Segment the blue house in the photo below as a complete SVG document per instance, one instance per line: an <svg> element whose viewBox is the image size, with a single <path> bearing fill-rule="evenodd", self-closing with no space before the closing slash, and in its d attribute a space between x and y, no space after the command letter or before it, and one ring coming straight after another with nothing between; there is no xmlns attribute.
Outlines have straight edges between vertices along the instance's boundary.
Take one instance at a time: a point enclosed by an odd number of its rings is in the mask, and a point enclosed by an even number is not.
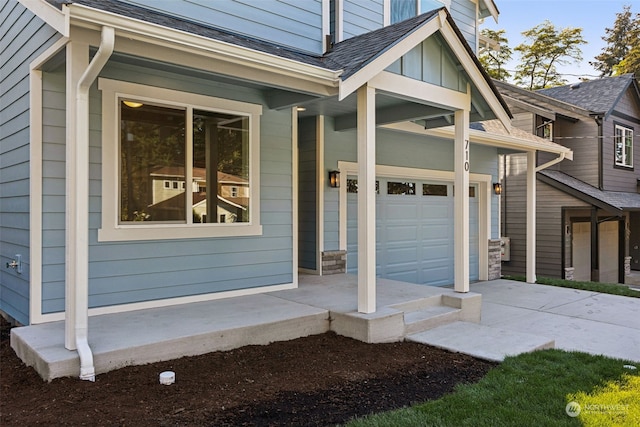
<svg viewBox="0 0 640 427"><path fill-rule="evenodd" d="M498 154L524 151L533 165L537 152L571 158L571 150L511 127L509 109L475 57L479 41L478 21L499 15L493 0L402 1L398 0L165 1L141 0L8 0L0 9L2 89L0 192L1 236L0 310L23 325L66 321L65 348L87 353L87 317L296 288L300 272L320 275L350 272L358 277L358 312L376 312L376 277L429 285L453 285L456 292L469 292L471 282L499 277L499 259L490 262L490 251L499 251L499 198L492 185L498 181ZM527 280L535 281L535 239L528 239ZM535 209L527 209L528 233L535 237ZM535 177L528 176L527 199L535 205Z"/></svg>

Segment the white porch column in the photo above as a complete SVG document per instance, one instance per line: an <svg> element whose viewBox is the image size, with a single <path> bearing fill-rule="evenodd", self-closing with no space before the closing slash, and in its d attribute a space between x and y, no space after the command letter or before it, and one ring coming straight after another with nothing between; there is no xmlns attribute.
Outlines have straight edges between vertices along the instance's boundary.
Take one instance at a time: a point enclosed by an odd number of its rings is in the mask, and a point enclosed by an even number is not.
<svg viewBox="0 0 640 427"><path fill-rule="evenodd" d="M76 287L79 280L88 280L88 248L87 244L88 214L88 141L77 141L77 117L76 106L77 84L89 63L89 44L74 41L67 44L66 49L67 63L66 77L66 196L65 273L65 349L76 350ZM86 192L86 199L82 196Z"/></svg>
<svg viewBox="0 0 640 427"><path fill-rule="evenodd" d="M470 168L469 147L469 109L456 110L454 121L455 125L454 146L454 230L454 291L459 292L469 292L469 172Z"/></svg>
<svg viewBox="0 0 640 427"><path fill-rule="evenodd" d="M527 153L527 171L526 186L527 190L526 199L526 222L527 226L526 233L526 283L536 283L536 151L531 151Z"/></svg>
<svg viewBox="0 0 640 427"><path fill-rule="evenodd" d="M358 311L362 313L372 313L376 311L376 232L375 201L376 197L375 184L375 168L376 164L375 157L375 89L365 84L357 90L357 149L358 171Z"/></svg>

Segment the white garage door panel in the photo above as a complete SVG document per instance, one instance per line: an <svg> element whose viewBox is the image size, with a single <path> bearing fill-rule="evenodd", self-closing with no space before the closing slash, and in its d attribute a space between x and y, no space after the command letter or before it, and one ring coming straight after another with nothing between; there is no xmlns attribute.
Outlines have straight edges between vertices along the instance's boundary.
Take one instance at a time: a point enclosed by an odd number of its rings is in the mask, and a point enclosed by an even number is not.
<svg viewBox="0 0 640 427"><path fill-rule="evenodd" d="M454 279L454 235L453 224L454 210L452 184L448 183L448 196L422 196L422 182L416 180L416 195L402 195L386 194L388 180L379 178L380 194L376 195L377 235L377 265L376 274L381 277L414 283L437 285L451 285ZM357 273L357 193L347 193L347 272ZM470 201L470 280L477 280L479 268L478 251L478 199L474 196ZM402 181L397 178L390 181Z"/></svg>

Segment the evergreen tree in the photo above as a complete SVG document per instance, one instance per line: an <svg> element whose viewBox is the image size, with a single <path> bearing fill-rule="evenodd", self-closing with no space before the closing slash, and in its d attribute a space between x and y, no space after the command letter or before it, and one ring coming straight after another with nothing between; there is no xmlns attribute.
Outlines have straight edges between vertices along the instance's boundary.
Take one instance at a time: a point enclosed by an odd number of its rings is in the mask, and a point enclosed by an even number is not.
<svg viewBox="0 0 640 427"><path fill-rule="evenodd" d="M632 49L633 45L636 44L636 50L638 50L638 33L637 29L640 18L636 16L635 20L633 19L630 5L623 6L623 12L616 14L616 19L612 28L605 28L606 35L601 38L607 43L600 54L595 57L595 61L589 63L601 73L601 77L610 76L614 73L615 69L627 56Z"/></svg>
<svg viewBox="0 0 640 427"><path fill-rule="evenodd" d="M516 67L515 80L517 84L532 90L561 85L567 83L556 70L556 65L564 65L574 61L581 61L582 53L579 46L586 43L582 35L582 28L568 27L558 30L550 21L546 21L522 33L526 41L515 48L521 55L520 64Z"/></svg>
<svg viewBox="0 0 640 427"><path fill-rule="evenodd" d="M497 50L489 48L483 49L479 56L479 60L487 72L492 78L503 81L505 81L512 76L507 70L503 68L506 63L511 60L513 51L508 45L508 40L505 36L505 30L498 30L482 29L481 34L482 36L495 42L499 45Z"/></svg>

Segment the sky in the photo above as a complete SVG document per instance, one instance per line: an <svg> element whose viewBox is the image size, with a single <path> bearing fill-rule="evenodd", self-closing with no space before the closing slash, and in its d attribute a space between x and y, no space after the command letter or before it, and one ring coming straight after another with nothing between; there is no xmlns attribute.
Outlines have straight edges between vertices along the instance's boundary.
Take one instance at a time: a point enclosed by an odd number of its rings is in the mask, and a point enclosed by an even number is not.
<svg viewBox="0 0 640 427"><path fill-rule="evenodd" d="M506 29L506 36L512 49L524 41L521 32L530 29L547 20L553 23L556 28L579 27L583 29L583 38L589 43L581 46L583 60L579 63L557 67L569 84L578 81L582 75L589 78L599 77L599 73L589 65L589 61L593 61L595 56L600 53L606 44L601 37L605 35L605 28L612 28L616 18L616 14L622 12L624 5L630 5L632 14L640 13L640 0L494 0L500 13L497 25L492 17L486 18L484 24L480 27L495 30ZM513 52L513 60L505 67L510 71L514 70L518 62L519 52Z"/></svg>

